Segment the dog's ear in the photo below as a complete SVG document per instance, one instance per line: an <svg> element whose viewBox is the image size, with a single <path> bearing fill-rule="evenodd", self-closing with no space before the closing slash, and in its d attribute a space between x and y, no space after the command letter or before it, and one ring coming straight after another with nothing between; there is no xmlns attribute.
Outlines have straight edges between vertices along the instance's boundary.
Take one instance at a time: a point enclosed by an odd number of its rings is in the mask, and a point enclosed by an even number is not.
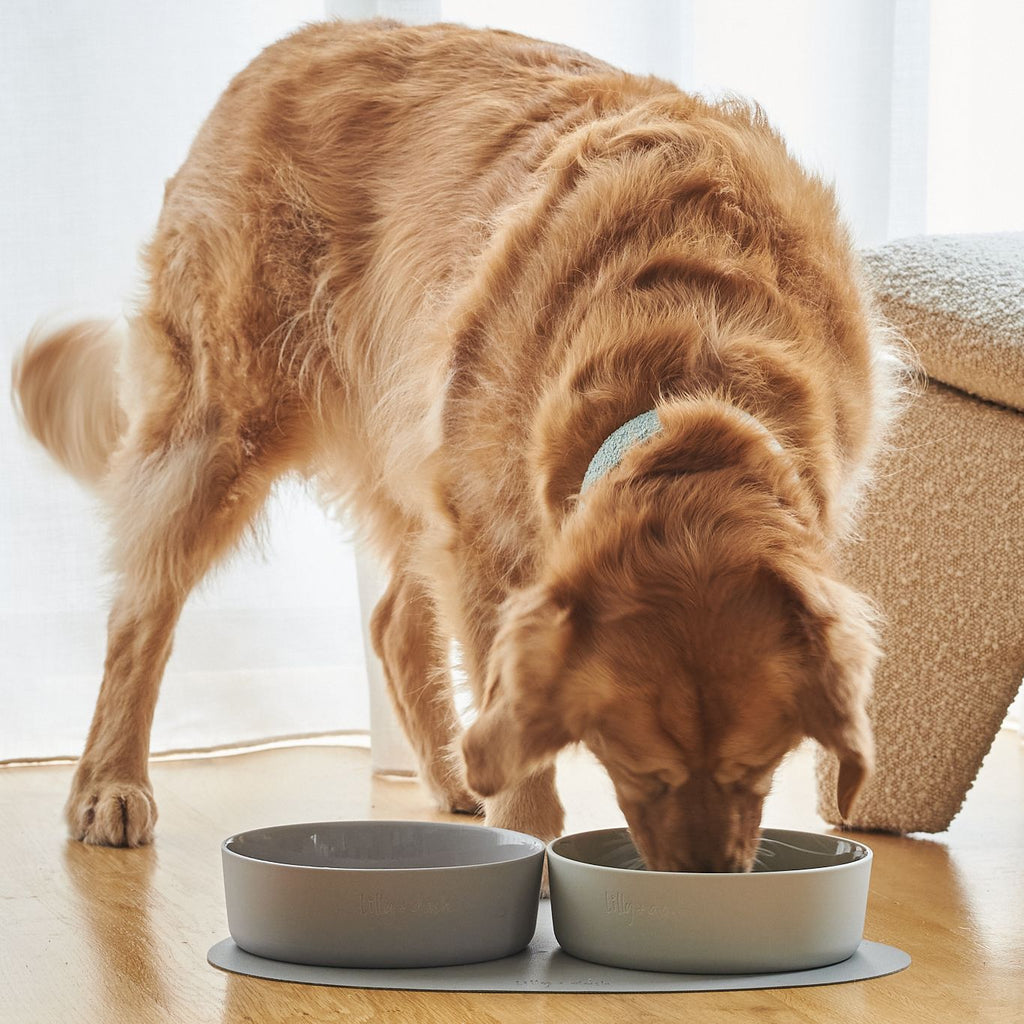
<svg viewBox="0 0 1024 1024"><path fill-rule="evenodd" d="M484 700L477 718L464 735L462 746L468 785L482 798L499 793L554 756L563 747L578 738L578 730L572 726L565 693L565 667L574 638L572 607L564 600L558 600L545 587L536 587L514 594L502 608L502 620L490 653Z"/></svg>
<svg viewBox="0 0 1024 1024"><path fill-rule="evenodd" d="M794 597L797 625L805 642L809 660L809 676L801 694L800 711L805 732L838 757L837 805L844 822L849 820L857 797L874 766L874 743L866 706L870 696L874 671L879 657L874 609L861 594L825 575L806 570L788 575L789 588Z"/></svg>

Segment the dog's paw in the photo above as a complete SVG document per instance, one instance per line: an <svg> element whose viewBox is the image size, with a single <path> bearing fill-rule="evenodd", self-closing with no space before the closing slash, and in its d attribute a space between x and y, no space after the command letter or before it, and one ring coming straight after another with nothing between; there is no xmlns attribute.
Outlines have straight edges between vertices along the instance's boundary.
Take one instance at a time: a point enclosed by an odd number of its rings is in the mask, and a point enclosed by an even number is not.
<svg viewBox="0 0 1024 1024"><path fill-rule="evenodd" d="M478 797L466 788L456 783L451 783L435 790L435 796L440 810L444 812L481 816L484 812L484 806Z"/></svg>
<svg viewBox="0 0 1024 1024"><path fill-rule="evenodd" d="M74 786L65 808L65 815L71 837L89 844L119 847L135 847L151 843L158 811L149 784L94 779Z"/></svg>
<svg viewBox="0 0 1024 1024"><path fill-rule="evenodd" d="M439 810L445 813L454 813L478 816L484 814L484 807L479 797L470 791L465 781L465 774L461 763L452 751L453 747L449 745L439 751L429 764L421 765L420 778L435 799Z"/></svg>

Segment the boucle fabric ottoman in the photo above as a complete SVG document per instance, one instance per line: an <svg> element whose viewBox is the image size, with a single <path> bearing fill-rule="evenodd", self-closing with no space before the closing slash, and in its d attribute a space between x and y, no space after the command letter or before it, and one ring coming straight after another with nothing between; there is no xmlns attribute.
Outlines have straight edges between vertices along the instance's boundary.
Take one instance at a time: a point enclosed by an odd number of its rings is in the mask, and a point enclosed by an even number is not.
<svg viewBox="0 0 1024 1024"><path fill-rule="evenodd" d="M852 827L903 832L944 830L960 808L1024 675L1024 233L925 237L896 241L864 255L864 262L882 310L915 348L928 382L896 427L892 451L880 464L876 484L866 503L858 540L843 555L851 582L872 596L883 611L883 659L877 672L871 713L877 744L877 769L853 813ZM819 814L832 823L841 821L834 801L836 762L823 753L818 762Z"/></svg>

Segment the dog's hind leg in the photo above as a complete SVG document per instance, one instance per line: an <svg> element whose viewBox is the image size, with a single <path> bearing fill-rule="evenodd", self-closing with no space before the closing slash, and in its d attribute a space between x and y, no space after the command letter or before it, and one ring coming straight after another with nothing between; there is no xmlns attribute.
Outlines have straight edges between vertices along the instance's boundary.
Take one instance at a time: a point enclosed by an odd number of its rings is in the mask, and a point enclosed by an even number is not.
<svg viewBox="0 0 1024 1024"><path fill-rule="evenodd" d="M281 470L281 458L263 438L255 444L245 422L193 407L185 420L181 414L152 414L135 423L114 457L104 487L111 509L118 587L108 622L108 645L102 685L84 752L79 762L65 811L71 836L89 843L117 846L136 846L151 841L156 812L147 770L150 732L161 676L171 649L173 631L187 594L217 559L229 552L263 504L273 480Z"/></svg>
<svg viewBox="0 0 1024 1024"><path fill-rule="evenodd" d="M456 748L461 729L453 700L446 645L439 629L432 599L420 581L398 563L388 588L374 610L371 620L371 633L374 647L382 663L392 703L419 762L421 779L432 792L442 810L470 813L480 812L479 801L465 787L461 759Z"/></svg>

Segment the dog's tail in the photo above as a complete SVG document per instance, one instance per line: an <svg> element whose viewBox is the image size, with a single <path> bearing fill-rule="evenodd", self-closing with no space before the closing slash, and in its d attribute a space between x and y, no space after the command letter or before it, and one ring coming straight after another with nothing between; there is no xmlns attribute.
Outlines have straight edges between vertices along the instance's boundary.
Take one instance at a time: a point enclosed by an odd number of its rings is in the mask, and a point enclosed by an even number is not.
<svg viewBox="0 0 1024 1024"><path fill-rule="evenodd" d="M82 321L58 327L36 326L12 367L12 399L26 428L66 470L87 484L97 484L105 475L111 455L127 422L118 402L117 367L123 335L117 321Z"/></svg>

